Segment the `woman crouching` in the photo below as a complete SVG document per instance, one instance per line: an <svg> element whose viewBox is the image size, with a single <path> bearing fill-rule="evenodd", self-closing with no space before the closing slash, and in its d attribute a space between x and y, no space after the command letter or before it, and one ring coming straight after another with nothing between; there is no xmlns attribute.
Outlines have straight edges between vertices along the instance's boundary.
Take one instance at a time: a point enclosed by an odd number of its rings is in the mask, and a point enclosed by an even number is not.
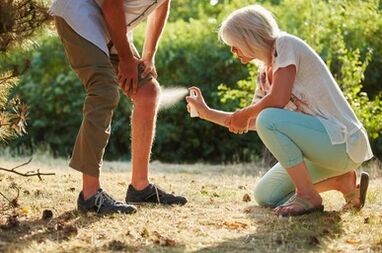
<svg viewBox="0 0 382 253"><path fill-rule="evenodd" d="M277 215L297 215L323 210L322 199L319 193L330 190L336 190L342 192L346 203L344 208L363 208L369 179L367 173L361 173L360 182L357 186L357 175L355 170L364 162L373 156L365 129L346 100L325 63L311 47L298 37L280 31L272 14L261 6L253 5L235 11L223 22L219 31L219 38L231 48L231 52L237 56L244 65L255 60L261 63L259 77L252 104L236 112L224 112L210 108L205 102L199 88L193 86L191 90L196 93L196 97L187 97L188 107L193 106L197 111L200 118L227 127L231 133L243 134L250 130L256 131L265 145L279 161L256 183L254 195L258 205L274 207Z"/></svg>

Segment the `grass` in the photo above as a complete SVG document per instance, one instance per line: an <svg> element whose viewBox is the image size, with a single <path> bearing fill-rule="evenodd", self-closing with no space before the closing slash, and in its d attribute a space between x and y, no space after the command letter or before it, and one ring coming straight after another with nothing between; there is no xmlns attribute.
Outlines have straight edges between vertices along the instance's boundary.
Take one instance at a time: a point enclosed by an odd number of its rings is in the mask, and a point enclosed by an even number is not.
<svg viewBox="0 0 382 253"><path fill-rule="evenodd" d="M188 196L189 203L182 207L168 207L153 205L140 207L138 213L131 215L115 215L103 217L79 214L75 209L77 196L80 189L80 174L69 169L65 160L40 157L21 170L25 171L37 169L46 172L55 172L57 176L45 177L42 182L35 178L26 178L7 173L0 172L0 191L11 199L16 196L16 190L9 187L13 185L21 189L17 209L7 209L8 203L4 198L0 198L0 252L199 252L382 252L382 178L379 177L380 169L375 164L366 168L372 175L366 207L360 212L339 212L344 202L339 193L331 192L323 194L325 209L324 213L292 218L280 218L274 215L270 209L258 207L252 198L252 187L264 170L252 164L224 165L171 165L154 162L151 166L151 180L167 190ZM129 163L117 162L106 162L102 177L103 187L115 197L123 201L130 176ZM1 158L0 167L10 168L26 160ZM52 210L53 218L45 221L41 218L44 210ZM246 203L242 198L249 200L247 195L252 199ZM11 217L16 213L17 217L12 221Z"/></svg>

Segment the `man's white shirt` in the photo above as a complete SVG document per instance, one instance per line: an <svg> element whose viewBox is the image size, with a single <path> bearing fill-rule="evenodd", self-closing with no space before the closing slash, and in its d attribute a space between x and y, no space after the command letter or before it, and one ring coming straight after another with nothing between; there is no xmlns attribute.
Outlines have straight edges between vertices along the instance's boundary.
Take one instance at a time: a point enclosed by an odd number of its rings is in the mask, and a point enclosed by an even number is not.
<svg viewBox="0 0 382 253"><path fill-rule="evenodd" d="M109 55L109 50L107 45L110 40L110 36L104 19L101 11L101 7L103 0L55 0L52 5L49 11L51 15L63 18L73 30L81 36L95 45L108 55ZM124 0L124 9L126 20L129 41L132 41L132 30L145 18L166 0Z"/></svg>

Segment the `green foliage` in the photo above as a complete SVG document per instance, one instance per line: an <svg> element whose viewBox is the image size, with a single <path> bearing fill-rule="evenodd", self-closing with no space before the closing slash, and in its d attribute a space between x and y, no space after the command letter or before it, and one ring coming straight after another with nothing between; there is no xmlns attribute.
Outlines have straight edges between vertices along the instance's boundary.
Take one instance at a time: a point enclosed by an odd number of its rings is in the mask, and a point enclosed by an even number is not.
<svg viewBox="0 0 382 253"><path fill-rule="evenodd" d="M230 104L230 108L236 108L236 109L245 107L251 104L257 81L257 75L258 69L256 65L251 64L248 67L250 71L247 79L241 80L236 83L236 87L232 88L225 84L221 84L218 86L219 94L222 103L226 104Z"/></svg>
<svg viewBox="0 0 382 253"><path fill-rule="evenodd" d="M307 41L327 63L349 101L369 132L371 138L376 138L381 131L381 90L380 83L382 72L382 19L380 4L377 0L360 1L344 0L311 1L295 0L263 0L258 2L274 12L282 29ZM221 20L233 10L255 2L247 0L221 0L212 6L208 0L195 1L178 0L172 2L172 12L159 48L156 60L160 83L163 87L180 86L188 87L194 85L199 86L202 90L206 100L211 107L228 111L248 105L251 101L256 83L256 66L252 65L244 66L234 59L228 48L217 40L217 30ZM66 156L70 154L82 117L82 104L85 93L82 85L67 64L61 44L57 38L45 37L33 54L30 71L23 77L20 85L15 91L26 101L30 108L29 135L12 143L16 147L21 143L31 143L32 147L40 145L47 145L55 155ZM262 146L255 132L239 136L231 134L224 128L201 120L190 118L185 107L185 100L172 107L159 113L156 138L153 150L153 159L172 162L186 162L203 161L216 162L253 161L259 157ZM122 98L113 118L112 134L106 154L106 159L130 159L130 117L132 106L128 99ZM143 32L144 27L139 27L135 34L137 48L142 48ZM382 138L375 139L374 152L382 154ZM14 54L15 60L21 57L22 53Z"/></svg>
<svg viewBox="0 0 382 253"><path fill-rule="evenodd" d="M84 89L66 62L63 50L58 39L48 37L40 42L41 46L34 52L31 64L32 68L23 78L21 84L14 92L20 94L30 107L29 136L14 142L15 147L21 142L32 143L32 146L47 144L55 155L69 155L71 151L81 120L82 105L84 96ZM216 23L205 20L191 20L187 22L179 20L167 25L165 35L162 39L156 62L159 75L159 80L163 87L180 86L188 87L194 85L201 87L207 100L211 106L227 110L228 108L220 104L216 88L218 84L227 81L232 83L248 75L247 69L235 60L225 46L217 42ZM192 162L197 160L214 162L229 161L250 161L256 159L260 151L259 141L255 133L238 137L230 133L224 128L199 120L190 118L186 109L185 101L181 101L174 107L160 112L158 120L156 140L153 150L153 159L172 162ZM112 134L106 154L106 159L130 159L130 116L132 107L130 101L122 96L120 103L115 113L112 128ZM135 34L137 48L142 48L143 26ZM197 34L194 27L199 27Z"/></svg>
<svg viewBox="0 0 382 253"><path fill-rule="evenodd" d="M67 154L71 151L74 140L75 134L81 122L82 100L84 97L82 85L66 61L63 48L57 38L48 37L40 43L44 46L40 46L34 53L31 62L31 68L23 77L19 86L13 91L20 95L28 105L30 110L29 135L16 141L16 145L19 145L27 140L35 144L42 144L46 142L52 150L54 154ZM66 135L71 134L69 139Z"/></svg>

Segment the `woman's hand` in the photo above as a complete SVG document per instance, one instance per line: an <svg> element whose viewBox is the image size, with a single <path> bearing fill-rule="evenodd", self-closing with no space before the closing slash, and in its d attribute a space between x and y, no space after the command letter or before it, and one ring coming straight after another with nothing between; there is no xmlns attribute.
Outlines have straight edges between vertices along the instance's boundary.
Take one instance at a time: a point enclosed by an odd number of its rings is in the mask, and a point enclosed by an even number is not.
<svg viewBox="0 0 382 253"><path fill-rule="evenodd" d="M187 103L187 109L189 113L190 111L190 105L194 106L194 107L198 113L200 118L205 118L205 116L209 108L204 99L201 90L197 87L194 86L189 88L189 89L191 92L195 92L196 96L197 97L187 96L186 99Z"/></svg>
<svg viewBox="0 0 382 253"><path fill-rule="evenodd" d="M251 119L251 115L249 113L247 108L242 108L244 109L239 110L234 113L224 122L227 126L228 127L230 132L237 134L241 134L246 133L248 132Z"/></svg>

